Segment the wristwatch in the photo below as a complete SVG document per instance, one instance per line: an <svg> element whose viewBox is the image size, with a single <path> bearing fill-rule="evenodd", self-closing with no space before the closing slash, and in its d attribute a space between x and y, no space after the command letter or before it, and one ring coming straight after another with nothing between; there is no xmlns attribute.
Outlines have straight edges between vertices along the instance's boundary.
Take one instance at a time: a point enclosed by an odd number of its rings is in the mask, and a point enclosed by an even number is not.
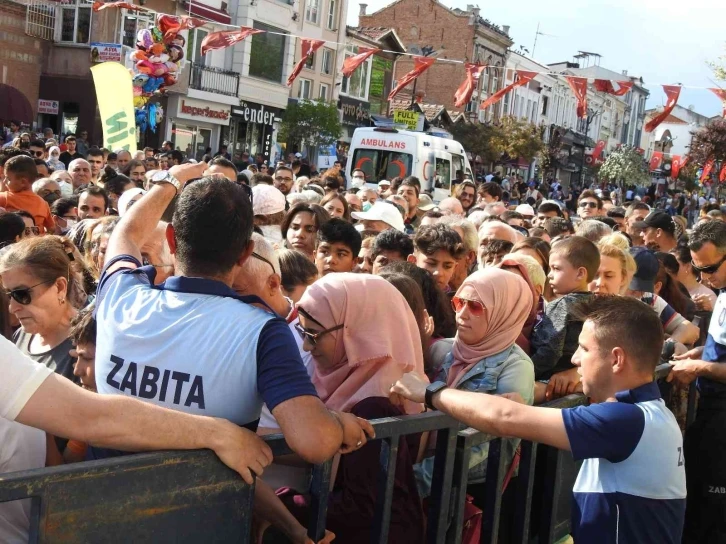
<svg viewBox="0 0 726 544"><path fill-rule="evenodd" d="M172 185L176 190L177 195L181 191L182 185L180 181L167 171L161 170L152 175L150 179L150 183L156 185L156 184L167 183Z"/></svg>
<svg viewBox="0 0 726 544"><path fill-rule="evenodd" d="M425 395L425 406L432 410L436 410L433 404L433 396L438 392L442 390L448 386L445 382L438 381L431 384L426 388Z"/></svg>

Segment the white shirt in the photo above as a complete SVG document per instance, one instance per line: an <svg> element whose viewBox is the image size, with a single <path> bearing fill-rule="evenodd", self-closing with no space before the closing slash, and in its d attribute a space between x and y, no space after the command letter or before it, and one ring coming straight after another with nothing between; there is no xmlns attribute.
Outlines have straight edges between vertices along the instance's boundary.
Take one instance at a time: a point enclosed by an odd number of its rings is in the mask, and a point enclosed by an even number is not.
<svg viewBox="0 0 726 544"><path fill-rule="evenodd" d="M54 373L44 365L36 363L21 353L11 342L0 335L0 416L0 474L11 472L45 467L46 453L46 436L43 431L14 422L14 419L48 376ZM0 542L6 543L27 542L30 518L31 501L27 500L0 503Z"/></svg>

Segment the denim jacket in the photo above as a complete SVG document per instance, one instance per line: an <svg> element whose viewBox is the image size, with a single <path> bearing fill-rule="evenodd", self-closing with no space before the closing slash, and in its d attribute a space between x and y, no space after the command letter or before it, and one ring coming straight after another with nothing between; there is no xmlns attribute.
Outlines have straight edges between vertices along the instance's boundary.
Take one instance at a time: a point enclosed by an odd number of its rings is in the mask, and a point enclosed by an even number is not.
<svg viewBox="0 0 726 544"><path fill-rule="evenodd" d="M533 404L534 396L534 366L528 355L515 344L501 352L482 359L469 370L457 384L456 389L465 391L495 394L515 392L521 395L527 404ZM469 465L469 484L480 483L484 481L486 474L489 442L472 448ZM433 457L428 457L414 467L419 492L423 498L430 494L433 471ZM503 439L502 450L505 460L505 466L509 466L519 443L519 438ZM450 350L445 357L435 381L447 381L448 373L453 363L453 354Z"/></svg>

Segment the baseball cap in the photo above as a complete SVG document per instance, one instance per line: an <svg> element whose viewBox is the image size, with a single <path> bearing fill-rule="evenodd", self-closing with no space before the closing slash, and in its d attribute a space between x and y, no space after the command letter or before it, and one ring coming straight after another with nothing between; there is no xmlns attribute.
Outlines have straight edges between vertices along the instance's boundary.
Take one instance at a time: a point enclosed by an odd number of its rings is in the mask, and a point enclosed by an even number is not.
<svg viewBox="0 0 726 544"><path fill-rule="evenodd" d="M388 187L392 186L391 185L390 181L386 180L382 180L378 183L378 187L381 188L385 186Z"/></svg>
<svg viewBox="0 0 726 544"><path fill-rule="evenodd" d="M282 192L270 185L264 184L260 184L252 187L253 201L253 211L254 215L269 215L285 211L286 199Z"/></svg>
<svg viewBox="0 0 726 544"><path fill-rule="evenodd" d="M515 211L519 213L524 216L534 217L535 213L535 212L532 206L528 204L521 204L516 207Z"/></svg>
<svg viewBox="0 0 726 544"><path fill-rule="evenodd" d="M405 228L403 218L401 214L395 206L384 201L378 201L372 205L368 211L362 212L353 212L351 215L352 218L360 221L364 220L377 221L382 221L392 227L401 232L405 232Z"/></svg>
<svg viewBox="0 0 726 544"><path fill-rule="evenodd" d="M436 207L436 205L428 194L423 193L420 195L418 209L425 211L429 211Z"/></svg>
<svg viewBox="0 0 726 544"><path fill-rule="evenodd" d="M653 252L643 247L633 247L629 249L637 265L637 270L629 286L630 290L653 293L655 289L655 281L659 268L659 261Z"/></svg>
<svg viewBox="0 0 726 544"><path fill-rule="evenodd" d="M659 228L667 232L672 235L674 235L676 230L676 226L671 216L666 212L662 210L653 210L641 221L636 222L632 225L637 228L644 229L649 227L654 228Z"/></svg>
<svg viewBox="0 0 726 544"><path fill-rule="evenodd" d="M299 159L302 158L302 154L298 152L294 154L294 156Z"/></svg>

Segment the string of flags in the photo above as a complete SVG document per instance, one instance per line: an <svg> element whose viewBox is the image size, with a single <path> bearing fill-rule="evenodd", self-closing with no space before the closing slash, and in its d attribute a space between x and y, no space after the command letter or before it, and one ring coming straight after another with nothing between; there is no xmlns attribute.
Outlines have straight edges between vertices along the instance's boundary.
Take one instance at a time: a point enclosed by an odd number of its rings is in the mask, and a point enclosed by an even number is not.
<svg viewBox="0 0 726 544"><path fill-rule="evenodd" d="M168 15L125 1L107 2L95 1L92 8L96 12L110 8L149 12L156 15L156 26L164 30L164 39L169 41L181 31L195 28L211 23L232 29L209 33L201 43L202 54L212 50L222 49L240 42L252 35L264 32L299 38L301 43L301 57L286 82L290 87L310 57L326 43L345 45L337 42L231 25L210 21L197 17ZM414 68L400 78L388 97L389 102L404 88L412 83L436 62L464 64L466 77L455 93L455 107L462 107L470 101L484 70L506 70L506 67L471 63L455 59L441 59L366 47L358 47L358 53L345 59L342 74L347 78L371 56L377 53L386 52L413 57ZM564 77L577 101L577 115L581 118L587 118L587 91L590 80L584 77L568 75L548 71L544 72L515 70L515 81L481 102L480 109L485 109L497 103L509 92L528 83L539 74L555 77ZM682 87L703 89L705 88L680 85L662 85L667 98L665 108L645 124L644 131L651 132L667 118L676 106ZM594 91L617 96L623 96L632 89L633 81L616 81L604 79L593 79ZM707 88L722 101L724 118L726 118L726 89Z"/></svg>

